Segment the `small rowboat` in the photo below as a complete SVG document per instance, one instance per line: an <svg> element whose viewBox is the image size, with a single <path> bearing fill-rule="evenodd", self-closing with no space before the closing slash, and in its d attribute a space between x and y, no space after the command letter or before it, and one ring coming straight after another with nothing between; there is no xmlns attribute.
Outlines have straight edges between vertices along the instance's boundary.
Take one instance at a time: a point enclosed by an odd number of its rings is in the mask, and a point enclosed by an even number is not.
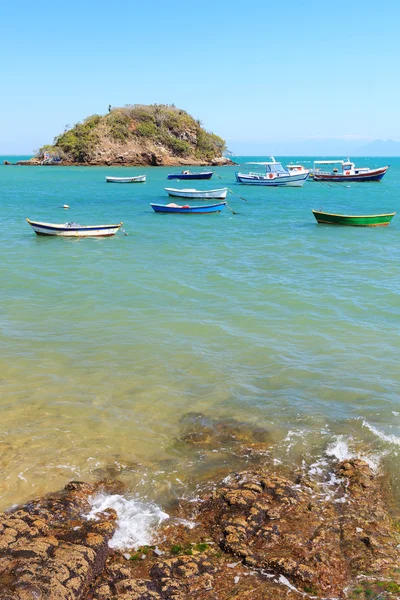
<svg viewBox="0 0 400 600"><path fill-rule="evenodd" d="M393 217L396 213L391 213L375 215L347 215L326 213L320 211L312 210L314 216L318 223L337 225L341 225L365 227L369 227L388 226Z"/></svg>
<svg viewBox="0 0 400 600"><path fill-rule="evenodd" d="M117 224L90 226L83 226L77 223L73 222L62 224L56 224L32 221L27 218L27 222L33 229L37 235L59 236L70 237L96 237L113 236L119 230L123 223L121 222Z"/></svg>
<svg viewBox="0 0 400 600"><path fill-rule="evenodd" d="M195 206L183 205L181 206L174 203L171 203L167 205L151 204L150 205L155 212L172 213L195 214L211 213L220 212L227 204L225 201L220 203L211 205L203 206Z"/></svg>
<svg viewBox="0 0 400 600"><path fill-rule="evenodd" d="M228 188L215 189L211 190L181 189L181 190L173 188L165 188L165 189L169 196L176 197L186 198L207 199L225 199L228 191Z"/></svg>
<svg viewBox="0 0 400 600"><path fill-rule="evenodd" d="M191 172L187 170L185 170L180 173L176 174L169 174L167 178L170 180L173 179L203 179L201 180L211 179L212 175L213 175L213 171L205 172Z"/></svg>
<svg viewBox="0 0 400 600"><path fill-rule="evenodd" d="M140 176L126 177L116 177L106 176L106 182L111 183L134 183L145 182L146 180L146 175L138 175Z"/></svg>

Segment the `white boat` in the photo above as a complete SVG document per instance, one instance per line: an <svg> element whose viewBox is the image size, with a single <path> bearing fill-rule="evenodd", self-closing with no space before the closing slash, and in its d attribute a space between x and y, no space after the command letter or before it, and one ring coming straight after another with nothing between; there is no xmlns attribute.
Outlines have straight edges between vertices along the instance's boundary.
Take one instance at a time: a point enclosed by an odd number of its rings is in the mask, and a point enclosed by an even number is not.
<svg viewBox="0 0 400 600"><path fill-rule="evenodd" d="M32 221L27 218L27 222L33 229L37 235L59 236L70 237L94 237L113 236L119 230L123 223L103 225L88 226L84 226L74 222L59 224Z"/></svg>
<svg viewBox="0 0 400 600"><path fill-rule="evenodd" d="M286 169L292 174L300 174L311 173L311 169L306 169L303 165L299 164L288 164L287 166L286 164Z"/></svg>
<svg viewBox="0 0 400 600"><path fill-rule="evenodd" d="M134 183L145 182L146 180L146 175L138 175L140 176L126 177L116 177L106 176L106 182L113 183Z"/></svg>
<svg viewBox="0 0 400 600"><path fill-rule="evenodd" d="M165 188L165 190L169 196L176 197L186 198L207 199L225 199L227 195L228 188L224 188L209 190L199 190L186 188L186 189Z"/></svg>
<svg viewBox="0 0 400 600"><path fill-rule="evenodd" d="M309 172L292 173L285 169L280 162L275 161L274 157L271 157L271 162L251 162L246 164L265 166L265 173L254 172L250 172L246 174L240 173L236 173L236 178L237 182L242 184L275 187L301 187L309 176Z"/></svg>

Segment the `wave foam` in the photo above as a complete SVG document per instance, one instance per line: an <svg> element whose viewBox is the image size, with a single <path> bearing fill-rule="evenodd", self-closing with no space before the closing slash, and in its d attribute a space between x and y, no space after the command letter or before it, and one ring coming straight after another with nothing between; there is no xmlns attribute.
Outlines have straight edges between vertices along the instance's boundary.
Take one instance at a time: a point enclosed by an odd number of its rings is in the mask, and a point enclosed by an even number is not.
<svg viewBox="0 0 400 600"><path fill-rule="evenodd" d="M119 549L134 549L146 545L151 545L154 540L154 530L164 521L169 518L169 515L161 510L157 505L133 499L128 499L118 494L113 495L103 494L99 494L89 499L92 509L87 516L88 519L98 520L98 514L110 508L115 510L117 514L117 528L112 538L109 542L110 548Z"/></svg>
<svg viewBox="0 0 400 600"><path fill-rule="evenodd" d="M365 454L361 452L355 452L350 449L349 442L353 439L350 437L347 438L343 435L338 435L334 441L328 445L325 451L325 454L341 462L345 460L356 458L364 460L374 472L378 470L381 459L384 454Z"/></svg>
<svg viewBox="0 0 400 600"><path fill-rule="evenodd" d="M343 435L339 435L334 442L330 443L327 447L325 451L326 455L336 459L341 462L345 460L349 460L357 456L350 450L348 442Z"/></svg>
<svg viewBox="0 0 400 600"><path fill-rule="evenodd" d="M382 432L374 426L370 424L364 419L362 422L362 426L368 429L381 440L392 444L399 445L400 445L400 438L392 434L389 435Z"/></svg>

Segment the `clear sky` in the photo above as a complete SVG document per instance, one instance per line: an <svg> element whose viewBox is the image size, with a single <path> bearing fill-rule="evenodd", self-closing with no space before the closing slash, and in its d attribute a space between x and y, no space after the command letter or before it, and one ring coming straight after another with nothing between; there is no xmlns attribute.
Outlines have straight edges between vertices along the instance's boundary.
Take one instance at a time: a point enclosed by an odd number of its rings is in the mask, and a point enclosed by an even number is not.
<svg viewBox="0 0 400 600"><path fill-rule="evenodd" d="M376 138L400 140L400 4L399 0L332 2L321 0L275 2L222 0L180 1L143 0L42 2L2 0L0 18L1 81L0 112L0 153L30 153L73 124L94 113L105 114L109 105L172 103L202 120L205 127L226 139L229 148L236 153L283 153L281 148L298 149L324 144L343 144L343 151Z"/></svg>

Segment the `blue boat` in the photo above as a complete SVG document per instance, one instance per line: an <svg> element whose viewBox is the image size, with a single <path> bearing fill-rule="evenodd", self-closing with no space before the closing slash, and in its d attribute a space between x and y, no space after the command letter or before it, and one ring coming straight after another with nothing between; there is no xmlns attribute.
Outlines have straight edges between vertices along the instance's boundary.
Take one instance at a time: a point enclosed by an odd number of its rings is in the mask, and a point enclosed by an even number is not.
<svg viewBox="0 0 400 600"><path fill-rule="evenodd" d="M185 170L180 173L174 174L170 174L166 177L170 180L173 179L180 179L201 180L210 180L213 174L213 171L195 172L191 172L187 170Z"/></svg>
<svg viewBox="0 0 400 600"><path fill-rule="evenodd" d="M167 205L153 204L149 204L155 212L172 213L191 214L195 214L212 213L219 212L226 207L227 203L225 202L204 206L195 206L183 205L181 206L174 203L171 203Z"/></svg>

